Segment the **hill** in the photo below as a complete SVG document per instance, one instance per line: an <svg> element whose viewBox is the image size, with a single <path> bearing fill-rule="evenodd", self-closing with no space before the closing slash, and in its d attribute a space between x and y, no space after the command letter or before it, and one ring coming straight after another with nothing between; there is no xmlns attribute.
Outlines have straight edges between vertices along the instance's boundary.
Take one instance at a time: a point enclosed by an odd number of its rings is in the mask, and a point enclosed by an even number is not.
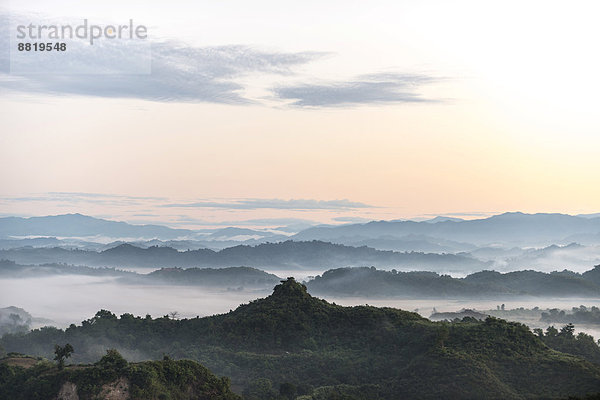
<svg viewBox="0 0 600 400"><path fill-rule="evenodd" d="M60 369L46 360L14 355L0 360L0 399L27 400L33 399L48 400L61 399L65 400L86 399L109 400L149 399L175 399L236 400L241 398L230 391L229 382L226 378L218 378L202 365L188 360L174 361L167 358L161 361L153 361L138 363L129 363L115 350L110 350L99 361L92 365L83 365L69 366Z"/></svg>
<svg viewBox="0 0 600 400"><path fill-rule="evenodd" d="M12 306L0 308L0 336L6 333L13 333L26 332L29 330L32 320L32 316L27 312L24 309Z"/></svg>
<svg viewBox="0 0 600 400"><path fill-rule="evenodd" d="M374 267L347 267L328 270L305 283L313 293L326 296L343 296L370 298L396 297L401 298L504 298L508 296L535 296L561 298L577 296L582 297L597 298L600 294L600 265L581 274L565 270L560 272L547 273L529 270L517 271L503 273L487 270L474 273L462 278L454 278L448 275L425 271L402 272L394 269L390 271L378 269ZM166 267L146 274L126 271L113 268L80 266L61 264L21 265L12 261L0 260L0 278L24 278L69 275L118 278L113 283L149 285L178 285L223 288L240 288L269 289L280 280L279 276L251 267L193 268Z"/></svg>
<svg viewBox="0 0 600 400"><path fill-rule="evenodd" d="M471 274L463 278L457 278L432 272L418 271L413 272L385 271L374 268L342 268L329 270L306 283L309 289L316 294L336 296L356 296L370 298L386 297L449 298L463 298L470 297L485 298L510 295L561 297L571 297L576 296L596 298L600 293L600 265L582 274L567 271L548 273L528 270L503 273L492 271L483 271Z"/></svg>
<svg viewBox="0 0 600 400"><path fill-rule="evenodd" d="M288 398L318 399L327 398L369 399L417 398L421 399L460 398L494 399L559 398L571 395L582 396L600 389L600 366L578 357L553 350L524 325L491 318L481 321L469 319L454 323L432 322L414 313L388 308L377 308L368 306L342 307L311 296L305 287L292 279L288 279L275 287L272 296L245 304L226 314L203 318L176 320L166 317L155 319L125 314L119 317L105 310L78 326L74 325L65 330L46 328L23 335L5 335L0 342L6 350L48 356L53 343L70 343L75 347L74 362L95 360L104 349L115 347L130 357L161 358L164 353L176 358L194 358L218 374L230 376L233 383L243 388L246 399L278 399L282 388L290 389Z"/></svg>
<svg viewBox="0 0 600 400"><path fill-rule="evenodd" d="M0 259L0 278L25 278L64 275L76 275L116 277L115 283L134 284L151 284L186 285L210 287L237 287L270 288L281 279L277 276L260 270L248 267L200 268L164 268L145 274L119 270L114 268L95 268L84 266L78 266L62 264L23 265L10 261Z"/></svg>
<svg viewBox="0 0 600 400"><path fill-rule="evenodd" d="M190 250L181 252L169 247L156 247L141 248L128 244L124 244L102 251L71 250L60 248L27 248L0 250L0 258L14 261L21 264L63 263L93 266L120 267L146 267L150 268L173 267L220 267L245 266L261 268L324 268L322 269L344 266L370 266L418 269L446 270L455 269L481 270L489 264L473 258L461 255L406 252L382 251L367 247L353 247L317 241L307 242L286 241L277 243L267 243L254 246L239 245L218 251L207 249Z"/></svg>
<svg viewBox="0 0 600 400"><path fill-rule="evenodd" d="M254 268L246 267L227 267L218 269L210 268L190 268L186 269L178 268L166 268L154 271L146 275L136 275L135 283L150 283L154 284L158 283L178 285L186 285L216 287L250 287L267 288L271 287L281 279L275 275Z"/></svg>

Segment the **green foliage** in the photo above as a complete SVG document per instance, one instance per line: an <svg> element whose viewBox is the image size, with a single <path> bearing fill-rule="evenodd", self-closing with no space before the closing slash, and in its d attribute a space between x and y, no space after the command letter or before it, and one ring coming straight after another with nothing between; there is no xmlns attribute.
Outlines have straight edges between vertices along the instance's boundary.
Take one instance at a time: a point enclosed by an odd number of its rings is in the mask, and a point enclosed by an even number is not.
<svg viewBox="0 0 600 400"><path fill-rule="evenodd" d="M307 283L309 288L313 293L340 296L359 296L370 297L377 296L410 297L421 296L437 298L463 298L473 296L525 295L563 297L570 297L574 294L596 298L600 292L600 279L593 280L588 273L580 274L569 272L560 272L546 273L530 270L501 273L494 271L483 271L471 274L463 278L457 278L432 272L419 271L403 272L379 270L375 268L360 267L362 268L339 268L329 270ZM600 277L600 266L594 270ZM504 303L497 311L505 311Z"/></svg>
<svg viewBox="0 0 600 400"><path fill-rule="evenodd" d="M7 350L46 356L49 343L70 342L78 349L73 359L81 363L99 359L98 349L114 349L162 361L128 365L124 374L131 381L131 393L143 399L176 394L178 386L170 386L170 381L186 387L191 381L190 371L202 375L203 371L188 367L181 369L185 362L170 359L193 358L220 375L230 376L235 385L242 388L247 398L282 399L305 396L316 399L471 398L553 398L592 393L600 386L600 368L591 357L590 344L597 347L587 336L569 335L570 328L562 329L551 328L535 335L524 325L490 317L484 321L468 318L453 322L431 322L417 314L390 308L378 308L367 306L341 307L310 296L305 286L289 279L276 286L273 295L241 306L230 313L204 318L182 319L141 317L125 314L118 317L104 309L80 325L61 330L47 328L33 331L25 335L6 335L0 342ZM101 381L114 379L111 371L119 371L123 364L120 358L110 352L94 366L98 372L93 376ZM561 352L584 356L587 361ZM88 394L97 389L90 386Z"/></svg>
<svg viewBox="0 0 600 400"><path fill-rule="evenodd" d="M363 400L367 399L372 400L382 400L392 398L393 394L388 390L385 389L378 385L362 385L358 386L344 385L338 385L332 386L321 387L314 391L311 395L307 395L299 397L295 400Z"/></svg>
<svg viewBox="0 0 600 400"><path fill-rule="evenodd" d="M208 369L193 361L185 360L178 361L168 360L128 364L116 350L110 349L104 357L93 365L58 368L47 362L42 361L29 368L18 367L21 357L0 360L0 399L30 400L55 398L62 386L67 382L76 384L78 397L83 400L101 397L106 385L116 383L120 378L127 386L132 400L161 399L189 399L194 398L210 400L239 400L239 396L232 393L229 387L229 380L214 376Z"/></svg>
<svg viewBox="0 0 600 400"><path fill-rule="evenodd" d="M104 370L111 370L117 373L121 373L127 366L127 362L116 349L107 349L107 354L102 357L95 365Z"/></svg>
<svg viewBox="0 0 600 400"><path fill-rule="evenodd" d="M268 379L264 378L260 378L253 381L249 383L248 387L244 390L243 395L245 400L278 400L278 393L273 387L272 382Z"/></svg>
<svg viewBox="0 0 600 400"><path fill-rule="evenodd" d="M596 364L600 364L600 348L591 335L580 332L574 336L575 326L570 323L558 330L553 326L548 327L545 335L541 330L537 330L538 335L545 344L551 348L566 353L576 355Z"/></svg>
<svg viewBox="0 0 600 400"><path fill-rule="evenodd" d="M68 343L66 345L62 347L57 344L54 347L54 351L55 355L54 359L58 364L58 368L61 369L64 367L64 363L65 359L70 357L74 350L72 346Z"/></svg>

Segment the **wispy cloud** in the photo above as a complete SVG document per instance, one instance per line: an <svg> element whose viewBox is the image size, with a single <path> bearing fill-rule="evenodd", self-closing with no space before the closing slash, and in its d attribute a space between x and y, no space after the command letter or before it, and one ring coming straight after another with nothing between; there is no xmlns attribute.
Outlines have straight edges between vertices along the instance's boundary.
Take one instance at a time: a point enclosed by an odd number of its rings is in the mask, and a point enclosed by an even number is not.
<svg viewBox="0 0 600 400"><path fill-rule="evenodd" d="M184 47L175 43L159 43L152 46L152 73L148 75L138 75L108 74L102 75L74 74L66 76L51 74L34 74L23 76L4 75L0 81L0 87L16 92L52 94L59 95L77 95L112 98L132 98L164 102L205 102L231 104L248 104L253 102L244 96L244 86L237 80L245 75L258 72L265 73L288 74L294 66L306 63L319 56L315 53L283 53L265 52L245 46L227 46L202 48Z"/></svg>
<svg viewBox="0 0 600 400"><path fill-rule="evenodd" d="M156 196L134 196L111 194L79 192L50 192L23 196L6 196L0 197L0 201L8 203L13 202L51 202L69 204L85 203L109 205L130 205L139 204L162 208L209 208L239 210L273 209L294 210L341 210L375 208L374 206L359 202L354 202L346 199L336 200L294 199L287 200L279 199L255 199L207 200L188 202L170 203L168 198ZM274 222L274 219L256 219L247 222L257 223L264 222ZM282 222L289 222L289 219L283 219ZM205 222L195 220L193 222ZM306 221L300 219L296 221Z"/></svg>
<svg viewBox="0 0 600 400"><path fill-rule="evenodd" d="M469 218L474 218L481 217L486 218L495 215L499 214L502 212L492 211L475 211L471 212L461 212L439 213L431 213L423 214L423 217L429 218L432 217L441 217L445 216L450 217L456 217L460 218L464 217Z"/></svg>
<svg viewBox="0 0 600 400"><path fill-rule="evenodd" d="M136 71L141 59L146 59L147 48L120 48L111 42L101 42L92 46L84 46L71 53L68 64L72 68L83 71L114 71L100 75L87 73L63 74L26 74L21 76L8 73L10 64L8 16L0 14L0 88L9 93L92 96L107 98L130 98L162 102L202 102L226 104L254 104L258 102L246 95L245 79L252 74L268 74L294 76L298 68L332 53L311 51L299 52L268 51L245 45L235 45L204 47L194 47L175 41L151 42L150 75L114 73L115 66L121 71ZM440 79L422 74L378 73L361 75L347 81L308 83L300 78L297 84L283 85L270 89L275 100L294 107L349 107L372 104L420 103L440 101L421 95L421 87ZM64 55L50 54L43 67L50 70L61 71L65 64Z"/></svg>
<svg viewBox="0 0 600 400"><path fill-rule="evenodd" d="M208 201L203 201L188 203L170 203L161 205L161 207L180 208L209 208L232 209L243 209L247 210L266 209L308 210L341 210L365 208L373 208L374 206L358 202L353 202L345 199L341 200L328 200L296 199L287 200L277 199L242 199L240 200L222 202Z"/></svg>
<svg viewBox="0 0 600 400"><path fill-rule="evenodd" d="M371 219L360 217L356 217L349 216L345 217L336 217L332 219L337 222L350 223L360 223L367 222L371 221Z"/></svg>
<svg viewBox="0 0 600 400"><path fill-rule="evenodd" d="M266 226L281 225L316 225L320 222L312 220L297 218L264 218L260 219L254 219L237 222L241 224L254 225L262 225Z"/></svg>
<svg viewBox="0 0 600 400"><path fill-rule="evenodd" d="M96 193L76 192L47 192L49 193L36 194L24 196L5 196L0 198L0 201L7 202L50 202L66 204L74 204L85 203L107 205L139 205L148 202L163 202L168 200L164 197L155 197L133 196L120 195Z"/></svg>
<svg viewBox="0 0 600 400"><path fill-rule="evenodd" d="M418 103L439 101L423 97L419 92L422 86L433 82L439 79L427 75L386 73L362 75L348 81L334 82L328 82L321 84L301 84L293 86L283 86L274 88L273 93L277 98L285 100L292 100L290 105L300 107L331 107L394 103Z"/></svg>
<svg viewBox="0 0 600 400"><path fill-rule="evenodd" d="M234 104L248 104L254 102L244 95L245 86L241 82L245 76L256 73L286 75L293 74L295 68L319 58L326 54L322 52L287 52L267 51L244 45L235 45L204 47L189 46L176 41L151 42L151 74L107 73L118 67L118 71L136 71L139 60L147 49L133 47L124 49L108 42L101 42L92 46L84 46L69 54L68 65L80 71L91 71L91 73L55 74L34 73L20 76L9 74L10 59L9 20L8 15L0 15L0 88L12 92L63 95L77 95L112 98L132 98L164 102L204 102ZM50 70L60 70L65 61L62 55L45 59L45 69ZM140 58L130 53L140 52ZM12 17L27 20L24 16ZM122 63L132 63L131 67Z"/></svg>

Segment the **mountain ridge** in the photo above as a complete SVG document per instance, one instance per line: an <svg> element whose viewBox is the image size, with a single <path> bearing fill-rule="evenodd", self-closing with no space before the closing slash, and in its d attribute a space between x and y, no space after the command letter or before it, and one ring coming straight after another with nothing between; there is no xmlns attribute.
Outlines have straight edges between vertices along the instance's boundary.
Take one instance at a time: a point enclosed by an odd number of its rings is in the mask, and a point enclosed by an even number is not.
<svg viewBox="0 0 600 400"><path fill-rule="evenodd" d="M519 212L509 212L482 219L455 221L445 220L437 223L408 221L372 221L367 223L328 227L312 227L292 236L292 240L318 240L335 241L342 237L353 237L365 239L376 239L382 236L390 236L401 237L410 234L431 236L437 238L483 245L500 242L505 243L513 243L518 242L522 244L537 245L544 243L552 244L561 240L568 236L578 234L594 234L600 232L600 218L586 218L556 213L547 213L527 214Z"/></svg>
<svg viewBox="0 0 600 400"><path fill-rule="evenodd" d="M153 238L158 237L173 239L193 235L195 231L171 228L161 225L135 225L125 222L102 219L77 213L35 217L6 217L0 218L0 237L21 236L48 236L71 237L91 237L95 236Z"/></svg>
<svg viewBox="0 0 600 400"><path fill-rule="evenodd" d="M289 241L259 244L255 246L240 245L217 251L206 249L191 250L181 252L169 247L156 247L140 248L127 243L99 252L84 250L69 250L61 248L29 248L0 250L0 258L14 261L23 264L37 264L57 262L94 266L121 267L209 267L244 266L266 268L326 268L334 266L363 265L402 268L448 269L460 268L483 269L488 263L462 255L413 252L398 252L378 250L364 246L354 247L318 241Z"/></svg>
<svg viewBox="0 0 600 400"><path fill-rule="evenodd" d="M386 235L396 237L411 235L426 235L448 240L461 240L477 244L486 244L497 241L526 240L528 236L537 236L535 242L557 241L573 235L594 235L600 233L600 214L587 214L573 215L557 213L541 213L529 214L521 212L508 212L488 217L470 220L441 216L422 221L403 220L375 221L337 225L318 225L300 231L289 238L293 240L327 240L344 236L373 239ZM103 236L117 238L129 237L168 240L193 237L200 235L213 239L224 237L262 235L265 239L271 236L278 240L284 239L284 235L231 226L226 228L196 230L172 228L162 225L138 225L88 216L77 213L47 216L31 217L0 217L0 237L23 236L79 237Z"/></svg>

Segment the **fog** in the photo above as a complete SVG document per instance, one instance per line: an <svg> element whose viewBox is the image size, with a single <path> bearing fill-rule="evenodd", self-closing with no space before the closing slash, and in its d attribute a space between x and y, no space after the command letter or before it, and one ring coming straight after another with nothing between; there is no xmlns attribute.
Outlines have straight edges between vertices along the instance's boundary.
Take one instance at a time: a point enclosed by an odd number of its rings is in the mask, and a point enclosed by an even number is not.
<svg viewBox="0 0 600 400"><path fill-rule="evenodd" d="M126 313L142 316L149 314L155 317L160 317L176 310L181 318L204 316L227 312L241 304L259 297L266 297L271 291L244 290L240 291L229 291L225 289L210 289L185 286L159 285L128 285L115 282L115 278L66 275L67 276L18 279L0 279L0 306L8 306L12 305L23 308L35 317L51 318L54 326L65 327L72 323L79 324L82 320L91 318L99 309L107 309L118 315Z"/></svg>
<svg viewBox="0 0 600 400"><path fill-rule="evenodd" d="M506 310L516 309L521 307L527 309L538 307L543 310L555 308L569 310L580 305L600 307L600 298L560 298L538 297L507 297L503 299L395 299L388 298L384 299L368 299L357 297L343 297L323 296L327 300L343 306L365 305L366 304L378 307L391 307L416 312L427 318L433 313L433 307L438 312L455 312L465 309L472 309L480 311L496 310L497 306L504 304ZM549 324L538 319L522 318L511 319L525 324L532 328L540 328L544 329L551 325L558 327L565 324L555 323ZM576 332L584 332L592 335L595 339L600 339L600 325L587 325L575 324Z"/></svg>
<svg viewBox="0 0 600 400"><path fill-rule="evenodd" d="M51 319L52 323L43 324L64 328L73 323L78 324L83 320L91 318L99 309L107 309L118 315L126 313L142 316L149 314L154 317L160 317L177 310L180 318L200 317L229 312L239 305L270 294L272 288L261 290L229 290L225 288L208 289L191 286L157 285L131 285L116 282L116 278L106 277L93 277L77 275L67 275L24 279L0 279L0 307L14 306L23 308L34 317ZM556 308L569 310L580 305L600 307L600 298L572 298L508 297L497 299L468 299L464 300L450 299L404 299L390 298L380 299L353 297L320 296L331 302L347 306L368 304L379 307L392 307L416 312L425 317L430 317L434 308L439 312L453 312L463 309L494 310L502 303L507 310L521 307L530 309L536 307L541 309ZM576 329L591 334L596 338L600 338L600 326L585 326L576 324ZM536 319L519 320L532 328L545 328L549 325ZM305 271L301 274L284 271L285 276L295 275L299 281L319 271ZM40 323L36 324L34 319L33 328L40 327Z"/></svg>

